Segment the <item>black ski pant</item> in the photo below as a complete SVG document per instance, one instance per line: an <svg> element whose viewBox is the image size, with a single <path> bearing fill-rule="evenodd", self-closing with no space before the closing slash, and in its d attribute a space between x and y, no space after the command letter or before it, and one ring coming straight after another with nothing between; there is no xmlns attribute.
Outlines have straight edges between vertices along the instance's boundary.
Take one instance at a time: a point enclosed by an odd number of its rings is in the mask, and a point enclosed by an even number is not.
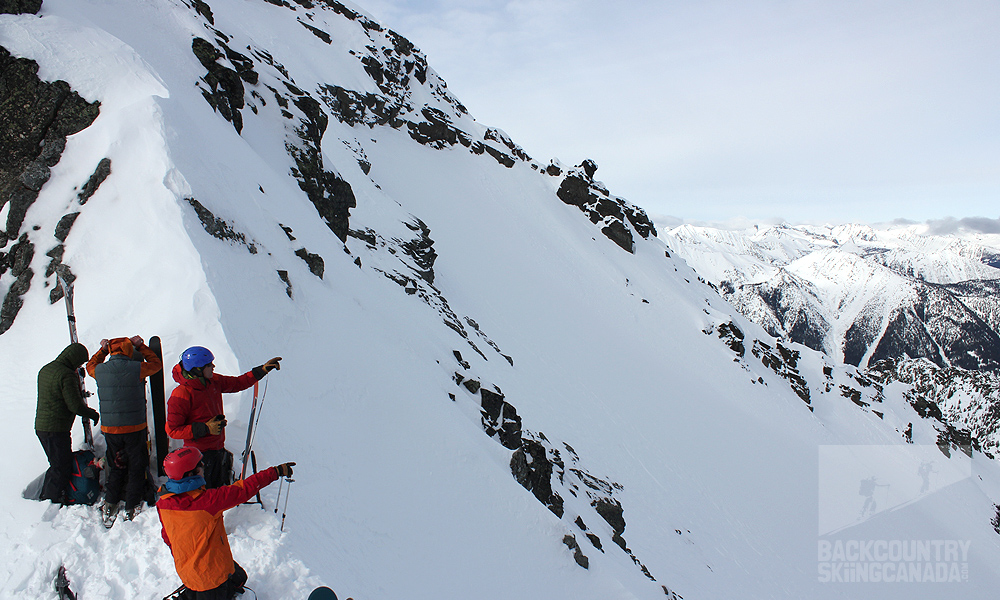
<svg viewBox="0 0 1000 600"><path fill-rule="evenodd" d="M104 433L107 444L108 472L105 495L105 501L111 504L116 504L121 500L124 490L125 509L129 510L139 505L142 501L146 483L146 476L149 464L149 453L147 443L147 429L123 434Z"/></svg>
<svg viewBox="0 0 1000 600"><path fill-rule="evenodd" d="M49 467L45 474L43 486L40 499L61 503L65 501L72 471L71 435L69 431L65 432L45 432L36 430L36 434L48 459Z"/></svg>
<svg viewBox="0 0 1000 600"><path fill-rule="evenodd" d="M194 591L187 588L180 597L183 600L232 600L236 595L244 593L244 586L247 582L248 576L246 572L239 564L234 561L234 571L225 582L216 588L205 591Z"/></svg>
<svg viewBox="0 0 1000 600"><path fill-rule="evenodd" d="M207 489L214 489L233 483L233 454L224 448L219 450L204 450L202 460L204 471L204 477Z"/></svg>

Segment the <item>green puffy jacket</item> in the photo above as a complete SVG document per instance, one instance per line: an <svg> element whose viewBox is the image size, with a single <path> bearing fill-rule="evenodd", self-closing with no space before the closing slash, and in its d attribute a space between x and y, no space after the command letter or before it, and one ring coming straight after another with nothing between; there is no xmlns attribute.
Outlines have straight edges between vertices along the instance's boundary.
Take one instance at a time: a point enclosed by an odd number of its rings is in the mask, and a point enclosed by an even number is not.
<svg viewBox="0 0 1000 600"><path fill-rule="evenodd" d="M38 373L38 394L35 425L35 431L54 432L68 432L72 428L76 415L86 416L93 410L87 407L82 397L80 380L77 370L88 360L89 354L85 346L79 343L74 343L66 347L54 361L44 366Z"/></svg>

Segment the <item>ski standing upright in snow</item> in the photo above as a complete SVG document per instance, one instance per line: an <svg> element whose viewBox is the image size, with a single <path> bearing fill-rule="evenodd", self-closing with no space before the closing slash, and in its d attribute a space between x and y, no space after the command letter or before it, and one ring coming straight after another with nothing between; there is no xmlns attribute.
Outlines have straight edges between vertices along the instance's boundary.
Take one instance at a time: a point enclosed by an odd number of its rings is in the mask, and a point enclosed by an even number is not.
<svg viewBox="0 0 1000 600"><path fill-rule="evenodd" d="M166 476L163 467L163 461L169 450L169 442L166 430L166 411L164 377L165 369L161 369L158 373L151 375L149 381L154 427L154 434L158 472L159 477ZM162 362L163 356L161 342L159 336L152 336L148 345Z"/></svg>
<svg viewBox="0 0 1000 600"><path fill-rule="evenodd" d="M73 299L74 295L73 287L72 283L68 281L64 274L57 271L57 277L63 290L71 343L79 343L78 339ZM93 449L94 445L93 435L91 423L88 419L84 418L82 422L84 430L84 441L88 449ZM86 399L89 394L86 390L85 385L85 370L81 367L78 371L80 382L82 400L86 405Z"/></svg>

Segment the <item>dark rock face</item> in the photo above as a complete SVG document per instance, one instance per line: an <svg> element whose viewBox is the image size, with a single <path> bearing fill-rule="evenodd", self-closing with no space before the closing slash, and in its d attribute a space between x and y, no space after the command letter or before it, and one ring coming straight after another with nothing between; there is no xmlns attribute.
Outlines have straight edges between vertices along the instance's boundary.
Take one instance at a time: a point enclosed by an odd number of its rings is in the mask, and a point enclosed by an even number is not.
<svg viewBox="0 0 1000 600"><path fill-rule="evenodd" d="M536 433L526 430L516 409L505 397L498 387L485 385L480 379L455 371L452 381L472 395L479 395L483 430L507 449L512 450L510 466L512 477L560 519L566 518L584 533L592 546L601 552L606 552L600 536L588 529L582 516L568 514L564 494L585 498L593 510L590 516L600 517L609 523L613 531L612 540L651 581L655 579L629 548L623 536L626 526L622 504L614 495L623 487L612 481L594 476L582 467L580 458L571 445L564 443L558 448L541 432ZM584 568L589 568L589 563L574 535L566 535L562 540L573 552L575 563ZM460 368L466 373L473 368L457 349L453 354ZM457 401L456 394L449 394L450 400Z"/></svg>
<svg viewBox="0 0 1000 600"><path fill-rule="evenodd" d="M732 321L720 325L717 329L719 338L723 340L741 359L745 353L745 347L743 342L745 335Z"/></svg>
<svg viewBox="0 0 1000 600"><path fill-rule="evenodd" d="M521 418L514 407L505 401L503 395L484 388L479 389L481 399L482 425L488 436L498 438L501 444L508 449L517 450L522 446L521 433Z"/></svg>
<svg viewBox="0 0 1000 600"><path fill-rule="evenodd" d="M511 471L515 479L530 492L544 505L557 516L561 518L564 513L564 502L561 496L553 491L551 482L554 463L548 458L546 448L539 442L532 440L525 440L513 454L510 463Z"/></svg>
<svg viewBox="0 0 1000 600"><path fill-rule="evenodd" d="M231 122L238 133L242 131L243 125L241 110L245 105L244 99L245 89L242 82L256 84L259 76L253 68L253 61L244 55L231 49L221 40L216 42L222 46L222 52L210 42L202 38L195 38L192 42L192 51L201 63L208 71L201 80L207 87L201 87L202 93L209 104L227 120ZM224 56L238 69L234 70L217 62Z"/></svg>
<svg viewBox="0 0 1000 600"><path fill-rule="evenodd" d="M218 239L237 243L246 247L251 254L257 254L258 250L257 245L253 242L248 242L246 238L245 234L236 230L233 225L226 221L217 217L208 209L197 200L193 198L184 199L193 207L206 232Z"/></svg>
<svg viewBox="0 0 1000 600"><path fill-rule="evenodd" d="M280 280L286 285L286 294L289 298L293 298L293 287L289 278L287 270L278 270L277 272Z"/></svg>
<svg viewBox="0 0 1000 600"><path fill-rule="evenodd" d="M12 325L16 316L23 304L22 296L28 291L34 274L29 265L34 255L34 246L28 239L27 234L23 234L4 256L0 273L5 272L9 269L15 280L10 286L0 309L0 334L6 332Z"/></svg>
<svg viewBox="0 0 1000 600"><path fill-rule="evenodd" d="M651 235L656 236L655 227L642 209L628 204L624 200L611 196L603 186L592 179L597 167L593 161L587 159L576 169L569 171L557 191L558 198L567 204L575 206L585 213L594 225L601 225L601 232L627 252L634 253L633 230L645 239Z"/></svg>
<svg viewBox="0 0 1000 600"><path fill-rule="evenodd" d="M788 348L779 342L776 343L776 349L772 351L771 346L755 339L751 351L754 356L761 360L762 364L770 369L788 381L793 391L813 410L810 399L811 392L808 383L800 374L797 367L799 352Z"/></svg>
<svg viewBox="0 0 1000 600"><path fill-rule="evenodd" d="M414 262L418 276L429 284L434 284L434 272L433 267L438 255L433 246L434 242L430 237L430 230L422 220L415 218L414 222L405 224L410 230L414 232L417 236L400 244L403 250Z"/></svg>
<svg viewBox="0 0 1000 600"><path fill-rule="evenodd" d="M308 252L304 247L295 251L295 254L305 261L311 272L319 278L323 279L325 264L323 258L319 255Z"/></svg>
<svg viewBox="0 0 1000 600"><path fill-rule="evenodd" d="M34 254L34 246L23 232L25 215L50 175L50 169L59 162L67 137L88 127L99 114L99 102L87 103L63 81L43 82L37 77L38 65L33 61L14 57L4 48L0 48L0 133L0 209L9 204L8 217L0 236L0 273L11 272L15 279L6 292L0 312L0 334L9 329L23 303L21 296L30 289L33 273L29 266ZM41 2L8 2L3 7L22 12L37 12ZM76 217L68 215L60 221L55 233L58 239L63 240Z"/></svg>
<svg viewBox="0 0 1000 600"><path fill-rule="evenodd" d="M42 0L0 0L0 14L37 14L40 9L42 4Z"/></svg>
<svg viewBox="0 0 1000 600"><path fill-rule="evenodd" d="M111 160L107 158L103 158L98 164L94 172L78 194L78 199L80 206L85 205L94 194L111 172Z"/></svg>
<svg viewBox="0 0 1000 600"><path fill-rule="evenodd" d="M563 539L563 543L574 552L574 559L578 565L585 569L589 569L589 560L583 553L574 535L566 535Z"/></svg>
<svg viewBox="0 0 1000 600"><path fill-rule="evenodd" d="M322 139L328 124L328 118L320 107L320 103L308 95L302 93L292 98L293 104L304 114L295 130L299 142L286 142L286 149L297 165L291 170L301 189L305 192L328 227L342 242L346 242L349 230L350 209L356 207L356 199L349 183L337 174L324 168L322 149ZM292 87L293 93L302 91Z"/></svg>
<svg viewBox="0 0 1000 600"><path fill-rule="evenodd" d="M87 203L111 172L111 160L105 157L98 164L94 172L77 195L77 202L81 207ZM45 271L45 277L47 278L58 272L62 278L71 281L75 279L68 265L61 263L64 252L64 247L61 243L45 253L51 259ZM72 228L80 214L80 211L74 211L63 216L57 224L53 234L55 238L61 242L65 242ZM62 286L54 286L50 292L50 303L53 304L64 297Z"/></svg>

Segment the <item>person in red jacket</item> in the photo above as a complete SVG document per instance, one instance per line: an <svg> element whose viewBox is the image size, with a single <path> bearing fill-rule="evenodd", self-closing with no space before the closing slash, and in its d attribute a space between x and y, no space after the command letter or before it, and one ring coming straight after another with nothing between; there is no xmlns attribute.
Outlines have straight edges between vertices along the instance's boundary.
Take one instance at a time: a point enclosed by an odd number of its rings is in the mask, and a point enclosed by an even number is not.
<svg viewBox="0 0 1000 600"><path fill-rule="evenodd" d="M214 355L207 348L196 346L184 351L178 364L174 366L172 373L174 380L179 384L173 391L168 401L166 431L170 438L183 440L184 446L198 448L203 455L206 484L209 489L217 488L232 482L232 454L225 449L225 429L226 421L223 409L222 394L237 392L247 389L274 369L280 369L280 357L276 357L238 377L214 374Z"/></svg>
<svg viewBox="0 0 1000 600"><path fill-rule="evenodd" d="M164 460L164 469L169 479L160 489L156 506L160 520L162 538L171 551L177 572L185 588L178 597L188 600L229 600L242 591L248 577L246 572L233 558L224 525L224 511L243 503L280 477L290 477L295 463L290 462L266 469L233 484L215 489L205 489L203 455L197 448L184 447L168 454Z"/></svg>

